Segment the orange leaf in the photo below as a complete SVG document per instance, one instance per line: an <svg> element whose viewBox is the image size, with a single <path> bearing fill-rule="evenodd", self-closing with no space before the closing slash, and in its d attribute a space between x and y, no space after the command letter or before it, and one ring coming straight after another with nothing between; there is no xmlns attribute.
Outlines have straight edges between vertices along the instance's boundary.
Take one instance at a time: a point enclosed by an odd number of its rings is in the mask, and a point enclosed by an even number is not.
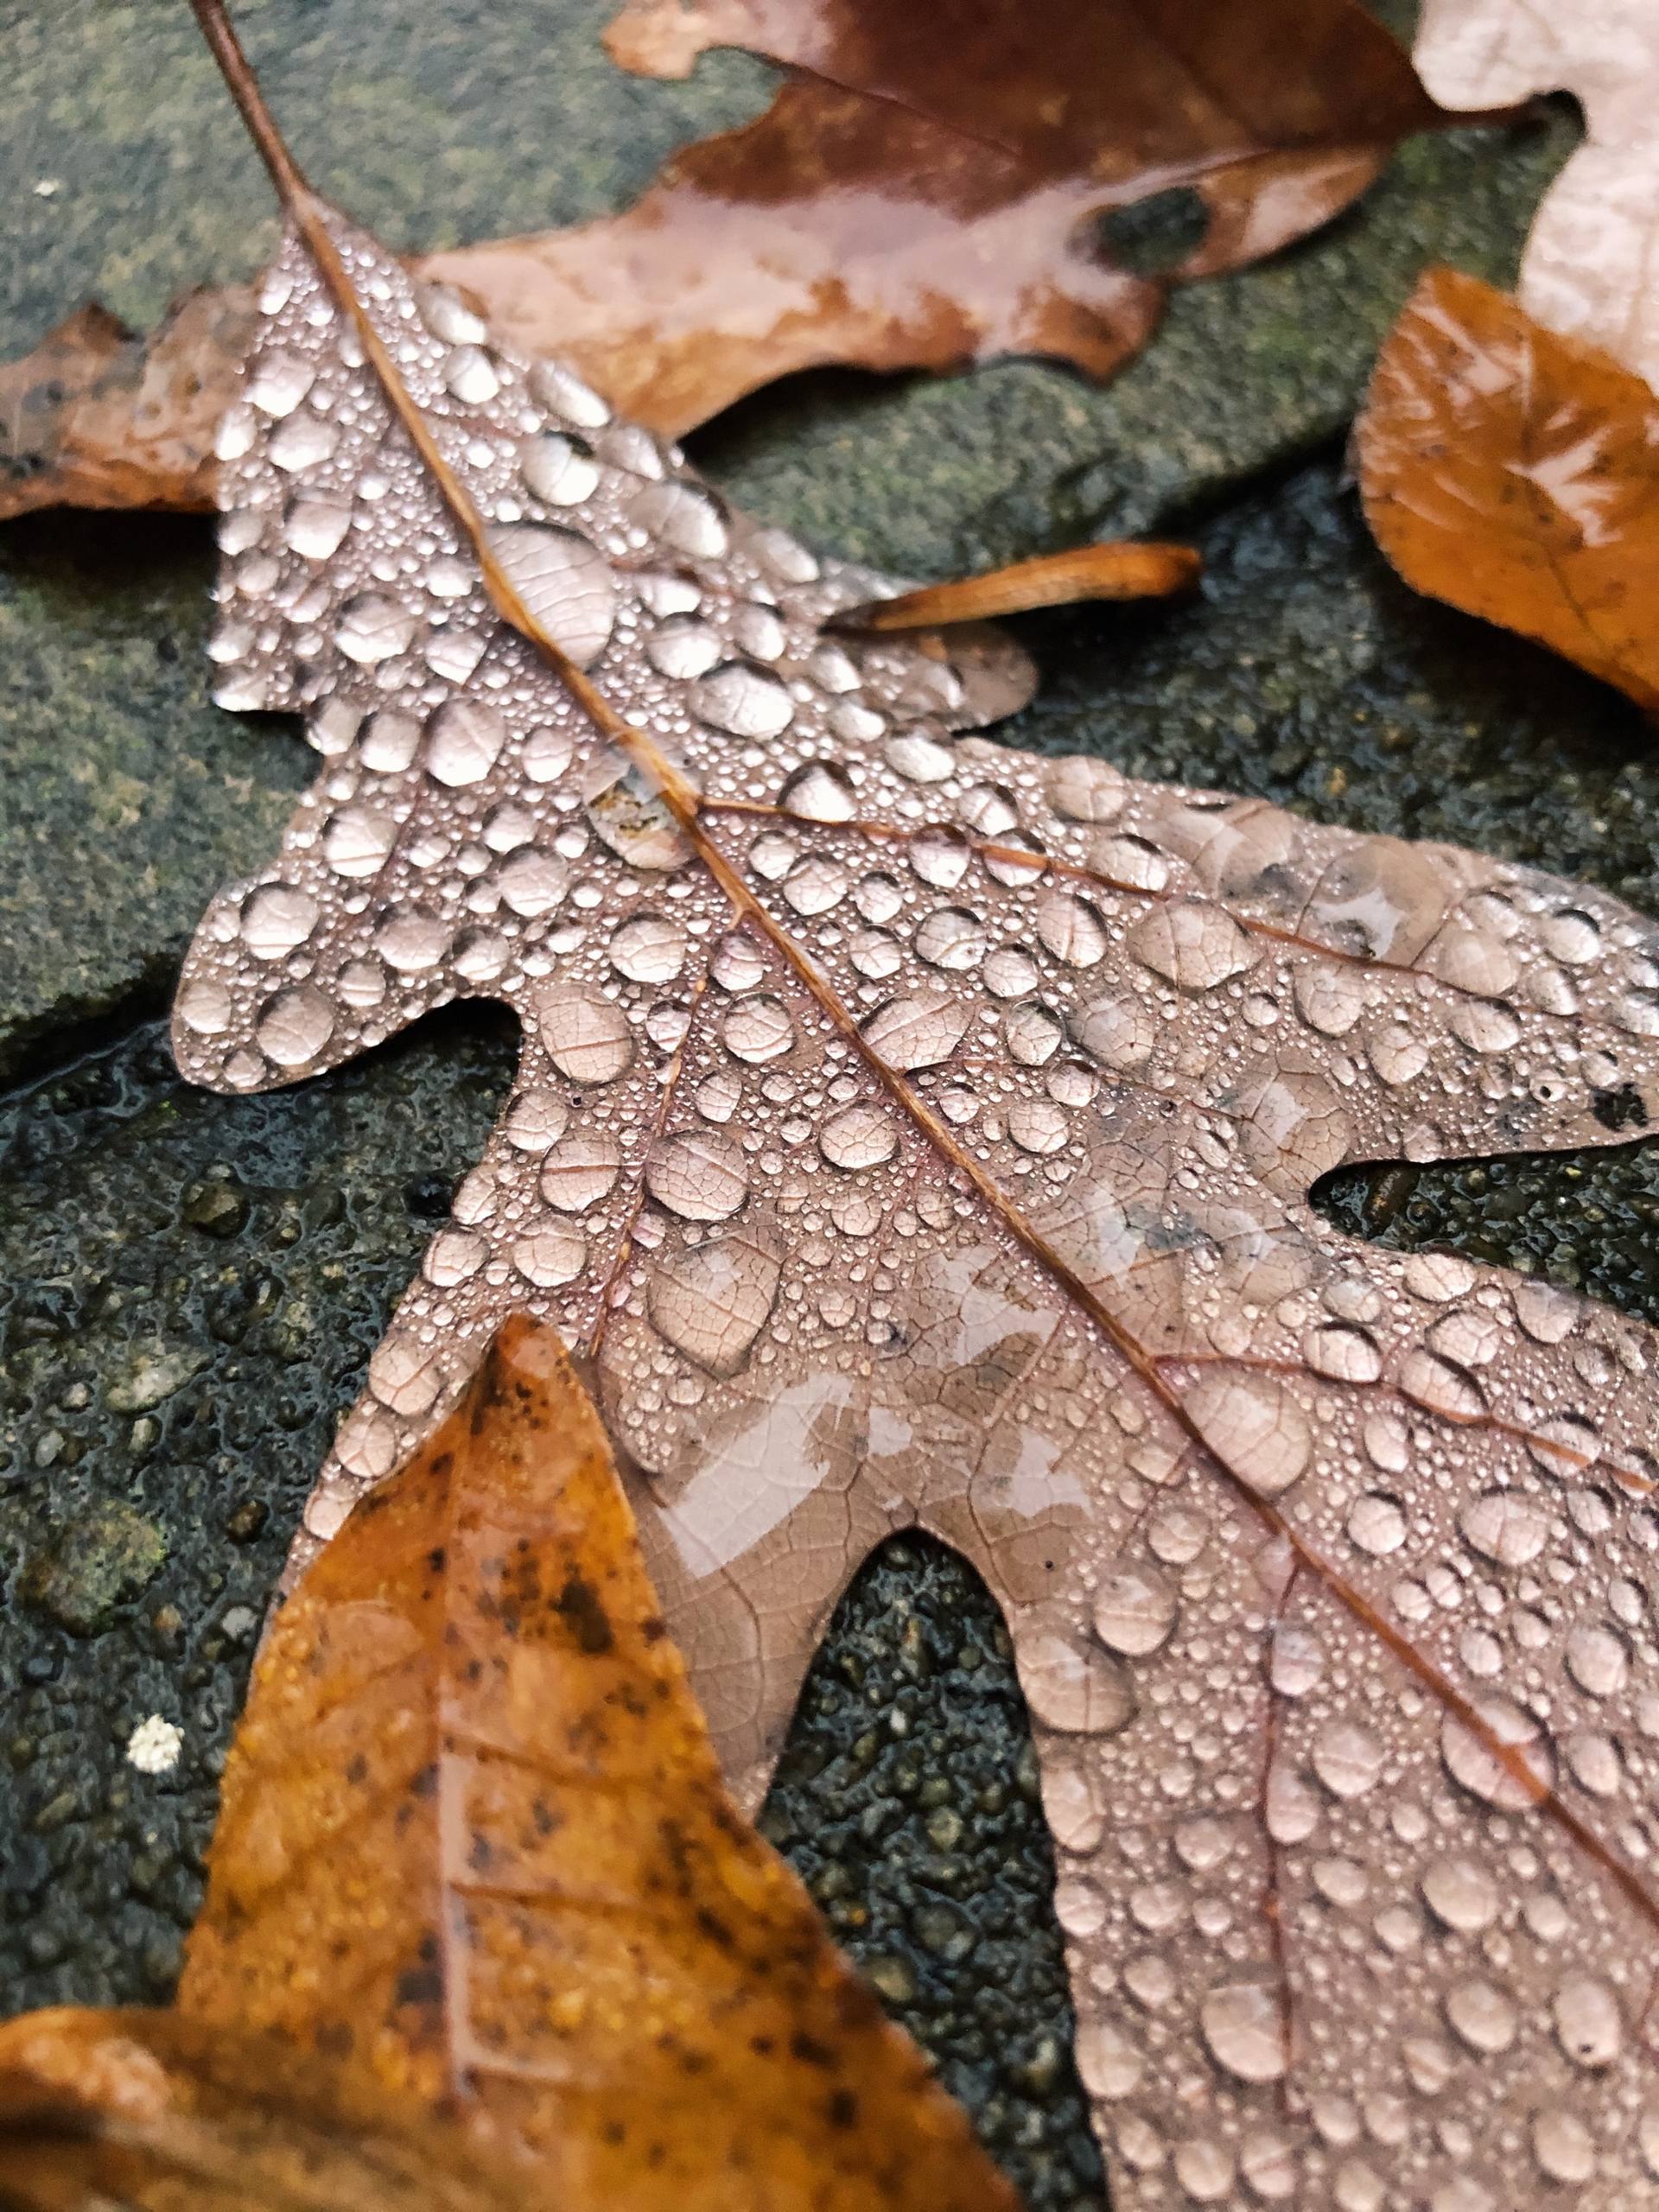
<svg viewBox="0 0 1659 2212"><path fill-rule="evenodd" d="M207 1906L191 1941L178 2005L194 2022L226 2031L270 2031L329 2064L346 2091L460 2101L501 2139L533 2152L553 2202L620 2211L881 2207L1012 2212L1014 2200L916 2050L835 1948L802 1885L731 1805L677 1652L667 1639L599 1421L551 1331L510 1322L467 1398L417 1458L355 1515L275 1622L227 1770Z"/></svg>
<svg viewBox="0 0 1659 2212"><path fill-rule="evenodd" d="M1414 588L1545 644L1629 694L1649 712L1659 711L1659 400L1645 383L1599 351L1545 331L1509 296L1449 269L1426 274L1385 344L1355 436L1367 519L1389 559Z"/></svg>
<svg viewBox="0 0 1659 2212"><path fill-rule="evenodd" d="M1089 600L1117 601L1169 595L1192 586L1202 571L1202 559L1194 549L1176 543L1099 543L1012 564L980 575L868 601L836 618L831 627L880 633L976 620Z"/></svg>
<svg viewBox="0 0 1659 2212"><path fill-rule="evenodd" d="M86 304L55 327L29 356L0 368L0 520L54 504L99 508L149 507L207 512L213 507L213 431L240 382L241 361L256 327L252 298L245 286L199 289L175 304L147 340L96 304Z"/></svg>

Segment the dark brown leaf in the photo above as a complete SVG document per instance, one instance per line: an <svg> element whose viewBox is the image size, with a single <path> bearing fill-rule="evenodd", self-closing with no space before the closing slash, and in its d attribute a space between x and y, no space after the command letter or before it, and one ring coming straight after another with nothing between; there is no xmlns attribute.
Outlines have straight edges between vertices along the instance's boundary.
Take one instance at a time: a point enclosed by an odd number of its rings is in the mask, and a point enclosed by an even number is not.
<svg viewBox="0 0 1659 2212"><path fill-rule="evenodd" d="M1544 330L1510 296L1447 269L1424 276L1383 347L1355 437L1365 513L1384 553L1414 588L1548 645L1659 713L1659 399L1642 379L1598 350Z"/></svg>
<svg viewBox="0 0 1659 2212"><path fill-rule="evenodd" d="M634 0L607 35L612 55L631 68L681 75L709 45L739 45L801 71L757 122L681 152L632 209L578 229L431 256L422 268L474 293L499 334L528 352L558 351L632 416L676 435L777 376L830 360L876 369L946 368L1000 354L1046 354L1106 377L1145 344L1172 283L1239 266L1318 226L1364 189L1401 136L1446 120L1420 86L1402 50L1356 0L1178 0L1150 10L1130 0L958 0L920 10L876 0L723 0L706 7ZM1202 202L1203 237L1161 275L1117 265L1095 234L1099 216L1180 187Z"/></svg>
<svg viewBox="0 0 1659 2212"><path fill-rule="evenodd" d="M963 0L919 10L863 0L730 0L702 10L639 0L613 25L608 44L626 67L676 75L711 43L740 44L801 70L755 123L685 149L629 210L582 226L435 253L414 267L474 294L498 333L531 353L556 351L636 420L676 436L766 382L819 363L937 371L1005 353L1049 355L1106 377L1147 341L1171 285L1239 267L1316 228L1365 188L1401 136L1449 119L1422 92L1402 49L1356 0L1180 0L1150 10L1128 0L1065 0L1039 12L1026 0ZM239 287L192 295L146 343L99 308L85 308L0 378L9 486L0 489L0 517L52 503L210 508L212 427L232 394L250 328L248 294ZM1156 274L1124 267L1098 237L1097 219L1178 188L1192 194L1198 234Z"/></svg>

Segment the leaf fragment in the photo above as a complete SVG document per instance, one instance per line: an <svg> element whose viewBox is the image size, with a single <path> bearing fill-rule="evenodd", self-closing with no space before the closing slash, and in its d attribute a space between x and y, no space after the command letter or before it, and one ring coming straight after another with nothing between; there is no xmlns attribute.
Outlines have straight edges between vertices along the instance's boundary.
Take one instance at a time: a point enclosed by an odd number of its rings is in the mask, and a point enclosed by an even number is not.
<svg viewBox="0 0 1659 2212"><path fill-rule="evenodd" d="M1644 381L1602 353L1541 327L1517 302L1466 275L1436 268L1422 277L1384 346L1354 435L1362 493L1370 525L1393 564L1414 588L1547 645L1627 693L1649 713L1659 712L1659 399Z"/></svg>
<svg viewBox="0 0 1659 2212"><path fill-rule="evenodd" d="M207 1897L172 2012L44 2012L0 2026L0 2201L36 2212L88 2212L111 2193L145 2206L267 2207L276 2212L486 2212L527 2202L585 2212L1016 2212L1016 2199L917 2050L835 1948L804 1887L730 1802L679 1656L667 1637L601 1422L551 1330L509 1322L462 1404L321 1556L271 1628L230 1758Z"/></svg>
<svg viewBox="0 0 1659 2212"><path fill-rule="evenodd" d="M839 630L880 633L978 620L1090 600L1113 601L1166 596L1189 588L1202 572L1202 559L1193 548L1176 543L1143 542L1096 543L1005 566L992 572L868 601L837 616L832 626Z"/></svg>
<svg viewBox="0 0 1659 2212"><path fill-rule="evenodd" d="M0 520L54 504L97 508L143 507L209 512L214 505L214 432L239 383L241 365L257 321L251 291L246 287L200 288L176 303L147 340L94 303L74 311L24 358L0 367Z"/></svg>
<svg viewBox="0 0 1659 2212"><path fill-rule="evenodd" d="M429 2113L401 2099L346 2096L332 2066L307 2063L280 2042L219 2026L208 2031L175 2012L62 2009L31 2013L0 2025L0 2200L10 2212L105 2212L112 2203L156 2212L512 2212L546 2202L528 2164L480 2139L449 2114Z"/></svg>
<svg viewBox="0 0 1659 2212"><path fill-rule="evenodd" d="M1516 290L1522 308L1546 328L1599 348L1659 387L1659 297L1652 276L1659 245L1659 194L1656 194L1654 116L1659 99L1659 13L1644 0L1575 0L1570 7L1541 7L1522 0L1424 0L1413 56L1428 90L1453 106L1567 91L1583 108L1586 135L1546 192L1530 227Z"/></svg>

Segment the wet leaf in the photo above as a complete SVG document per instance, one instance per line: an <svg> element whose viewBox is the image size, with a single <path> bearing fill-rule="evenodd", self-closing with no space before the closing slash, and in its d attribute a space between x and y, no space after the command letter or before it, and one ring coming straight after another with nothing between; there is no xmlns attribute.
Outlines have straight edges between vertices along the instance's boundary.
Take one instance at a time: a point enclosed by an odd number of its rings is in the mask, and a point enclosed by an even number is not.
<svg viewBox="0 0 1659 2212"><path fill-rule="evenodd" d="M625 67L678 76L710 45L741 46L797 71L759 120L678 153L633 207L586 226L429 257L426 273L468 288L500 336L530 353L557 349L627 414L676 435L777 377L830 361L880 370L945 369L1002 354L1049 355L1104 378L1134 355L1154 329L1171 285L1240 267L1317 228L1371 183L1399 137L1448 120L1421 90L1402 48L1353 0L1182 0L1150 10L1128 0L1062 0L1035 13L1023 0L960 0L920 10L868 0L723 0L708 6L632 0L607 35L609 51ZM1191 201L1197 229L1162 270L1138 269L1112 251L1110 215L1176 194Z"/></svg>
<svg viewBox="0 0 1659 2212"><path fill-rule="evenodd" d="M1563 89L1575 94L1584 111L1586 137L1546 194L1532 226L1522 264L1518 294L1522 308L1544 327L1603 348L1650 384L1659 386L1659 302L1652 277L1659 239L1659 194L1656 194L1653 115L1659 99L1659 14L1643 0L1578 0L1569 8L1540 8L1522 0L1425 0L1414 54L1428 89L1451 105L1510 100Z"/></svg>
<svg viewBox="0 0 1659 2212"><path fill-rule="evenodd" d="M301 709L325 764L271 867L213 906L186 965L174 1034L196 1080L244 1092L335 1065L451 997L500 997L524 1027L516 1091L385 1338L306 1515L312 1551L451 1406L505 1311L531 1306L589 1362L665 1612L743 1801L760 1792L819 1630L869 1548L912 1522L962 1549L1001 1602L1033 1716L1090 2089L1120 2212L1196 2202L1407 2200L1439 2208L1629 2207L1659 2177L1650 2009L1659 1913L1644 1868L1652 1801L1655 1337L1649 1329L1499 1270L1348 1241L1308 1205L1309 1186L1340 1163L1606 1143L1609 1094L1659 1112L1659 931L1599 892L1469 853L1325 829L1254 801L1129 781L1097 758L1046 759L959 733L1021 688L1007 651L951 632L826 639L825 622L883 586L740 515L554 363L526 361L285 178L300 227L269 280L255 385L294 401L227 417L226 569L216 647L230 703Z"/></svg>
<svg viewBox="0 0 1659 2212"><path fill-rule="evenodd" d="M128 2175L190 2177L198 2201L351 2207L542 2204L579 2212L1015 2212L1015 2200L917 2050L834 1947L802 1885L732 1806L678 1654L665 1633L601 1426L551 1331L511 1322L461 1403L422 1452L358 1511L273 1623L226 1770L206 1906L189 1942L175 2015L37 2014L0 2031L0 2198L30 2179L29 2205L82 2204Z"/></svg>
<svg viewBox="0 0 1659 2212"><path fill-rule="evenodd" d="M735 43L802 68L756 123L682 151L632 208L582 226L461 248L416 261L416 272L472 293L499 333L530 352L553 350L641 424L677 436L767 381L819 363L940 370L1002 353L1051 354L1104 377L1150 336L1170 286L1241 266L1318 227L1370 184L1399 137L1448 119L1424 94L1402 51L1355 0L1188 0L1151 17L1128 0L1068 0L1037 22L1022 0L955 0L950 19L855 0L741 3L702 11L636 3L613 26L612 54L627 67L682 75L705 45ZM145 342L97 307L83 308L26 359L0 372L0 518L49 504L211 508L211 429L230 397L249 334L245 287L196 292ZM1172 200L1188 206L1197 226L1166 268L1149 270L1096 235L1096 222Z"/></svg>
<svg viewBox="0 0 1659 2212"><path fill-rule="evenodd" d="M213 433L235 394L257 317L246 287L198 289L176 304L148 340L96 305L83 306L50 333L30 355L0 368L0 520L54 504L99 508L142 506L209 512L213 506Z"/></svg>
<svg viewBox="0 0 1659 2212"><path fill-rule="evenodd" d="M1424 276L1383 348L1355 438L1366 517L1386 555L1414 588L1545 644L1624 690L1651 713L1659 709L1659 400L1646 383L1601 353L1542 329L1516 302L1476 280L1441 268Z"/></svg>

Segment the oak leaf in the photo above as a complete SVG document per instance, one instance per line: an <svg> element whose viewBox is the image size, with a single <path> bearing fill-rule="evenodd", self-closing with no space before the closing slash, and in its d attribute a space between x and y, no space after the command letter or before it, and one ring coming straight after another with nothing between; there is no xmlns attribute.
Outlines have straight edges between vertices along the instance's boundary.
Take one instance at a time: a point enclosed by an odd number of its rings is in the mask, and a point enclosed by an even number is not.
<svg viewBox="0 0 1659 2212"><path fill-rule="evenodd" d="M313 1566L267 1638L227 1768L205 1909L190 1938L175 2014L36 2014L0 2031L0 2196L28 2205L92 2204L93 2188L189 2179L193 2202L289 2202L301 2177L316 2207L503 2207L528 2202L578 2212L1015 2212L1015 2200L918 2050L836 1949L800 1882L732 1807L678 1654L665 1634L601 1426L551 1330L510 1323L450 1419Z"/></svg>
<svg viewBox="0 0 1659 2212"><path fill-rule="evenodd" d="M1425 0L1413 54L1427 89L1452 105L1518 99L1560 89L1574 93L1584 111L1587 135L1544 196L1531 227L1521 266L1518 295L1522 308L1546 328L1602 348L1653 385L1659 385L1659 305L1651 273L1659 238L1659 13L1644 0L1578 0L1568 8L1540 7L1524 0Z"/></svg>
<svg viewBox="0 0 1659 2212"><path fill-rule="evenodd" d="M1517 302L1472 278L1440 268L1422 277L1382 352L1354 436L1365 515L1384 553L1414 588L1543 643L1628 693L1649 713L1659 712L1659 399L1648 385L1605 353L1541 328Z"/></svg>
<svg viewBox="0 0 1659 2212"><path fill-rule="evenodd" d="M1309 1205L1309 1186L1342 1162L1595 1144L1659 1104L1659 931L1601 893L1471 854L1320 828L1254 801L1129 781L1097 758L1049 760L952 733L1018 689L1008 661L918 634L828 641L823 626L873 582L747 520L555 363L526 360L319 203L270 154L298 227L271 275L247 401L229 416L219 656L232 703L301 709L325 763L270 868L214 903L186 964L174 1034L193 1077L245 1091L337 1065L448 998L500 997L524 1024L515 1094L372 1363L305 1519L313 1550L450 1406L504 1312L531 1306L590 1362L665 1612L745 1802L761 1790L817 1635L853 1570L888 1531L918 1524L964 1552L1001 1602L1033 1717L1078 2017L1078 2052L1119 2205L1398 2198L1461 2212L1545 2204L1568 2183L1587 2212L1629 2207L1659 2174L1651 2041L1659 1908L1651 1888L1655 1343L1652 1331L1495 1268L1356 1246Z"/></svg>
<svg viewBox="0 0 1659 2212"><path fill-rule="evenodd" d="M1243 265L1319 226L1370 184L1402 136L1452 120L1424 93L1402 50L1355 0L1185 0L1150 14L1124 0L1070 0L1036 16L1023 0L957 0L947 16L850 0L734 1L718 11L625 9L608 41L625 67L682 74L704 45L740 43L800 68L757 122L683 150L631 208L586 225L417 258L416 271L476 294L499 334L531 352L553 350L641 424L677 436L766 382L818 363L939 370L1002 352L1048 353L1104 377L1151 335L1170 286ZM194 294L146 345L99 308L86 308L0 377L0 416L11 481L0 493L0 517L54 503L211 508L207 449L246 347L247 292L238 286ZM1203 234L1169 272L1153 276L1116 264L1092 233L1102 214L1182 187L1197 196Z"/></svg>

